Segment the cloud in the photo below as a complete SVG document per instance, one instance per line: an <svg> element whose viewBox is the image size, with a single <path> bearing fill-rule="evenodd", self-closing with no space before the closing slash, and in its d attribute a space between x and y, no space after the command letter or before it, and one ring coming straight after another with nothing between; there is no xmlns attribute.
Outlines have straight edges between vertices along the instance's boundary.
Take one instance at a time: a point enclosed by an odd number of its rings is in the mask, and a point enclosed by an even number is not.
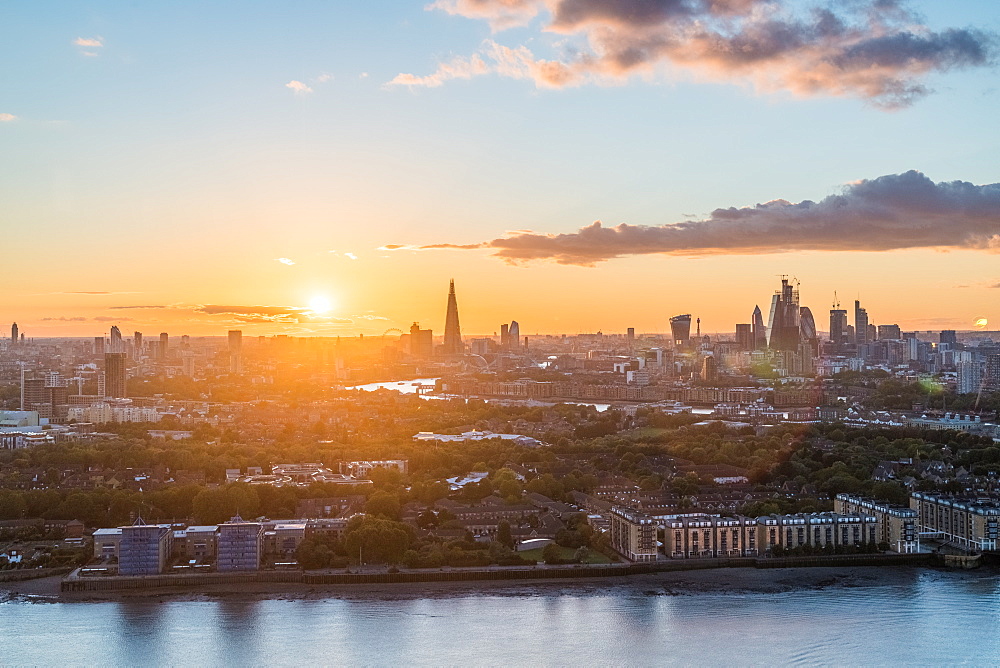
<svg viewBox="0 0 1000 668"><path fill-rule="evenodd" d="M292 80L285 84L285 87L291 89L297 94L305 94L312 93L313 89L306 84L300 81L296 80Z"/></svg>
<svg viewBox="0 0 1000 668"><path fill-rule="evenodd" d="M137 291L63 291L65 292L53 293L51 294L63 294L86 295L111 295L134 294L142 294Z"/></svg>
<svg viewBox="0 0 1000 668"><path fill-rule="evenodd" d="M357 256L353 253L349 252L344 252L344 256L352 260L358 260Z"/></svg>
<svg viewBox="0 0 1000 668"><path fill-rule="evenodd" d="M78 37L73 42L73 44L83 47L104 47L103 38L99 37L92 38L88 38Z"/></svg>
<svg viewBox="0 0 1000 668"><path fill-rule="evenodd" d="M275 258L275 262L276 261L289 266L292 266L296 264L296 262L288 258L282 257L278 258Z"/></svg>
<svg viewBox="0 0 1000 668"><path fill-rule="evenodd" d="M18 117L12 114L8 113L0 113L0 122L10 122L14 121L18 119Z"/></svg>
<svg viewBox="0 0 1000 668"><path fill-rule="evenodd" d="M526 25L542 10L542 4L536 0L438 0L428 5L426 9L433 9L442 10L450 14L472 18L487 20L494 30L501 30L512 27Z"/></svg>
<svg viewBox="0 0 1000 668"><path fill-rule="evenodd" d="M418 249L464 249L489 248L496 257L515 263L532 260L551 260L561 264L589 266L609 259L633 255L660 254L688 256L719 254L762 254L795 251L883 251L912 248L943 248L1000 251L1000 184L978 185L961 181L935 183L918 171L911 171L848 184L838 193L817 202L806 200L794 204L780 199L748 207L715 209L707 219L652 226L622 224L606 228L600 221L567 234L542 234L523 230L481 244L431 244ZM393 244L392 249L410 248Z"/></svg>
<svg viewBox="0 0 1000 668"><path fill-rule="evenodd" d="M64 316L52 317L41 318L40 321L51 322L122 322L131 321L133 318L121 317L99 316L90 318L79 316L72 316L70 317Z"/></svg>
<svg viewBox="0 0 1000 668"><path fill-rule="evenodd" d="M315 80L319 83L325 83L333 80L334 76L328 73L324 73L319 75Z"/></svg>
<svg viewBox="0 0 1000 668"><path fill-rule="evenodd" d="M420 76L404 73L399 74L387 84L393 86L400 85L414 87L440 87L447 81L455 79L470 79L475 76L489 73L491 69L479 54L475 54L470 57L456 57L447 62L439 64L437 70L430 75Z"/></svg>
<svg viewBox="0 0 1000 668"><path fill-rule="evenodd" d="M166 305L128 305L126 306L111 306L107 308L110 310L115 310L138 309L165 309L170 307Z"/></svg>
<svg viewBox="0 0 1000 668"><path fill-rule="evenodd" d="M807 8L791 0L438 0L427 7L488 22L496 30L527 23L537 16L547 15L544 32L563 35L563 52L553 59L536 58L525 45L507 47L487 39L476 54L451 58L429 75L399 74L388 85L437 87L452 79L466 79L487 74L534 81L537 86L559 88L590 83L606 84L623 81L638 75L656 79L675 73L701 80L745 83L762 92L785 91L797 96L828 95L858 97L886 110L904 107L930 92L925 82L928 73L992 65L996 51L996 35L975 28L931 31L899 0L857 0L824 8Z"/></svg>
<svg viewBox="0 0 1000 668"><path fill-rule="evenodd" d="M221 314L248 315L281 316L279 315L295 315L306 311L307 309L299 307L261 305L253 306L223 305L204 305L194 309L198 312L212 315Z"/></svg>

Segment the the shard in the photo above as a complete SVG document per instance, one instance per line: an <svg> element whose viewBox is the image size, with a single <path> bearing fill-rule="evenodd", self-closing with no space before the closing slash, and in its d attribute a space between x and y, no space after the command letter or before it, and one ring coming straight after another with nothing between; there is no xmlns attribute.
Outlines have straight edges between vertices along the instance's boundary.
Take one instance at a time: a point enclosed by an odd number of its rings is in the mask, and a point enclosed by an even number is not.
<svg viewBox="0 0 1000 668"><path fill-rule="evenodd" d="M447 355L462 354L464 351L461 334L454 280L450 280L450 286L448 298L442 352Z"/></svg>

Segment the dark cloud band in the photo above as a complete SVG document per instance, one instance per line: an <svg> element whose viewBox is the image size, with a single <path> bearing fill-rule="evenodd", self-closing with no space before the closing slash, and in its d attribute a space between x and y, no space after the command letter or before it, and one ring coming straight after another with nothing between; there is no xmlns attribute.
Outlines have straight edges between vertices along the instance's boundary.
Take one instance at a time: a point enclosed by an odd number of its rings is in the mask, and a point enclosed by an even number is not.
<svg viewBox="0 0 1000 668"><path fill-rule="evenodd" d="M419 249L454 248L488 248L496 256L511 262L546 260L572 265L588 265L623 256L657 254L694 256L716 254L762 254L795 251L883 251L912 248L956 248L1000 251L1000 184L978 185L961 181L935 183L918 171L912 171L849 184L842 191L817 202L806 200L795 204L781 199L749 207L715 209L707 219L654 226L622 224L607 228L599 221L568 234L515 233L477 245L433 244Z"/></svg>

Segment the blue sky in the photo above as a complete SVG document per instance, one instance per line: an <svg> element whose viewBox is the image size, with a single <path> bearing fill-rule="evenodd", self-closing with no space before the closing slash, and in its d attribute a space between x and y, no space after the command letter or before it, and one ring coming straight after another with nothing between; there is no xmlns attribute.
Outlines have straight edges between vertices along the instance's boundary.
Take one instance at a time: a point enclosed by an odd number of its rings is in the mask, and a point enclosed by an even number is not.
<svg viewBox="0 0 1000 668"><path fill-rule="evenodd" d="M821 311L832 289L869 294L887 317L914 324L947 318L957 326L1000 302L988 286L1000 280L995 253L965 250L903 250L876 253L808 252L776 255L630 256L587 267L558 266L545 260L514 268L482 251L379 251L384 244L478 244L516 230L568 234L594 221L653 226L706 218L718 207L744 207L771 200L820 200L850 182L919 169L933 181L1000 182L996 122L1000 85L994 64L931 71L918 80L935 91L899 110L883 111L861 96L757 91L741 77L721 81L677 71L556 89L493 74L448 81L436 88L386 85L402 72L426 77L441 64L478 53L486 39L552 59L581 36L547 32L545 12L525 26L496 32L485 22L402 1L377 3L8 3L0 9L0 113L15 117L0 124L0 214L15 275L34 275L33 286L6 296L4 306L41 333L83 333L109 305L52 296L77 290L137 293L132 305L153 299L176 310L145 315L136 326L172 322L199 332L230 325L193 312L201 304L298 304L329 292L354 330L379 328L354 316L369 312L396 324L443 317L441 283L454 276L469 295L487 296L505 313L521 308L539 329L661 328L670 312L696 309L679 298L647 312L654 286L741 282L737 304L713 287L691 295L711 319L730 328L756 300L765 302L776 273L796 273L823 295ZM910 3L929 31L971 27L1000 33L1000 14L992 2ZM922 316L881 286L889 274L936 297L935 312ZM565 295L574 288L607 300L607 316L595 317L586 299ZM468 316L472 328L488 332L496 316L485 308ZM45 320L69 313L82 319L71 323ZM277 257L294 258L294 267L274 262Z"/></svg>

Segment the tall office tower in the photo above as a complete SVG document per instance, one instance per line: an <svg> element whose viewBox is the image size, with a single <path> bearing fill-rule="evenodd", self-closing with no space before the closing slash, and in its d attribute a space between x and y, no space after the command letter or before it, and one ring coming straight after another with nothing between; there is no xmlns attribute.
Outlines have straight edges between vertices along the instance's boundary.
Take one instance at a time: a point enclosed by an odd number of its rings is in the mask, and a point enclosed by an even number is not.
<svg viewBox="0 0 1000 668"><path fill-rule="evenodd" d="M16 322L12 324L11 331L11 341L12 345L17 345L19 338L18 330L18 326Z"/></svg>
<svg viewBox="0 0 1000 668"><path fill-rule="evenodd" d="M768 323L768 347L775 350L783 350L794 351L798 347L800 335L800 308L798 302L798 290L791 285L787 277L782 277L782 285L780 290L773 294Z"/></svg>
<svg viewBox="0 0 1000 668"><path fill-rule="evenodd" d="M957 344L957 334L955 330L942 330L939 334L939 342L945 344L950 344L954 348Z"/></svg>
<svg viewBox="0 0 1000 668"><path fill-rule="evenodd" d="M753 339L753 350L760 350L766 348L767 344L767 332L763 320L762 313L758 305L756 305L752 315Z"/></svg>
<svg viewBox="0 0 1000 668"><path fill-rule="evenodd" d="M433 332L429 329L420 329L419 323L415 322L411 325L409 337L410 353L413 357L428 358L433 355Z"/></svg>
<svg viewBox="0 0 1000 668"><path fill-rule="evenodd" d="M877 336L879 340L901 340L901 331L899 326L894 324L889 325L879 325L877 328Z"/></svg>
<svg viewBox="0 0 1000 668"><path fill-rule="evenodd" d="M632 327L628 327L626 333L626 342L629 350L631 351L634 347L635 335L635 329Z"/></svg>
<svg viewBox="0 0 1000 668"><path fill-rule="evenodd" d="M1000 390L1000 354L992 354L986 356L983 380L986 389L995 391Z"/></svg>
<svg viewBox="0 0 1000 668"><path fill-rule="evenodd" d="M509 325L502 323L500 331L500 345L502 349L507 349L509 346Z"/></svg>
<svg viewBox="0 0 1000 668"><path fill-rule="evenodd" d="M446 312L446 318L443 341L443 353L447 355L455 355L464 353L464 345L462 341L454 280L452 279L450 283Z"/></svg>
<svg viewBox="0 0 1000 668"><path fill-rule="evenodd" d="M670 323L672 338L675 347L688 347L690 340L690 336L691 314L682 314L670 318Z"/></svg>
<svg viewBox="0 0 1000 668"><path fill-rule="evenodd" d="M125 352L122 337L120 330L117 326L112 326L110 330L110 352L117 353Z"/></svg>
<svg viewBox="0 0 1000 668"><path fill-rule="evenodd" d="M748 351L754 349L753 328L752 324L736 324L736 329L735 333L736 337L736 341L741 351Z"/></svg>
<svg viewBox="0 0 1000 668"><path fill-rule="evenodd" d="M983 377L983 372L982 365L977 361L961 361L956 364L957 378L956 392L959 394L970 394L978 392L982 383Z"/></svg>
<svg viewBox="0 0 1000 668"><path fill-rule="evenodd" d="M104 355L106 351L105 340L104 336L98 336L94 338L94 354L98 356Z"/></svg>
<svg viewBox="0 0 1000 668"><path fill-rule="evenodd" d="M701 380L708 382L712 382L718 379L718 364L714 356L709 355L704 358L700 374Z"/></svg>
<svg viewBox="0 0 1000 668"><path fill-rule="evenodd" d="M44 379L32 376L22 367L20 374L21 387L20 406L20 410L25 411L34 410L34 406L44 401Z"/></svg>
<svg viewBox="0 0 1000 668"><path fill-rule="evenodd" d="M194 353L188 349L181 352L181 371L183 376L190 377L194 377L195 373L195 362Z"/></svg>
<svg viewBox="0 0 1000 668"><path fill-rule="evenodd" d="M830 309L830 339L834 344L838 348L844 344L847 338L848 326L848 313L846 309L835 308Z"/></svg>
<svg viewBox="0 0 1000 668"><path fill-rule="evenodd" d="M855 300L855 321L854 325L855 333L855 341L859 346L869 342L868 337L868 315L865 309L860 306L860 300Z"/></svg>
<svg viewBox="0 0 1000 668"><path fill-rule="evenodd" d="M238 374L242 373L242 330L230 330L228 333L228 346L230 374Z"/></svg>
<svg viewBox="0 0 1000 668"><path fill-rule="evenodd" d="M807 342L812 349L814 354L818 351L819 338L814 318L809 307L800 307L799 327L800 331L799 336L801 342Z"/></svg>
<svg viewBox="0 0 1000 668"><path fill-rule="evenodd" d="M106 396L114 398L124 398L127 396L126 385L126 354L123 352L107 352L105 355L105 390Z"/></svg>
<svg viewBox="0 0 1000 668"><path fill-rule="evenodd" d="M519 323L516 321L511 321L508 331L509 335L508 341L510 349L515 350L520 348L521 340L520 342Z"/></svg>
<svg viewBox="0 0 1000 668"><path fill-rule="evenodd" d="M143 344L143 336L141 332L135 331L133 335L133 355L134 359L138 360L142 358Z"/></svg>
<svg viewBox="0 0 1000 668"><path fill-rule="evenodd" d="M168 333L164 332L159 334L159 345L157 351L157 357L160 359L166 359L168 355L168 346L169 340Z"/></svg>

